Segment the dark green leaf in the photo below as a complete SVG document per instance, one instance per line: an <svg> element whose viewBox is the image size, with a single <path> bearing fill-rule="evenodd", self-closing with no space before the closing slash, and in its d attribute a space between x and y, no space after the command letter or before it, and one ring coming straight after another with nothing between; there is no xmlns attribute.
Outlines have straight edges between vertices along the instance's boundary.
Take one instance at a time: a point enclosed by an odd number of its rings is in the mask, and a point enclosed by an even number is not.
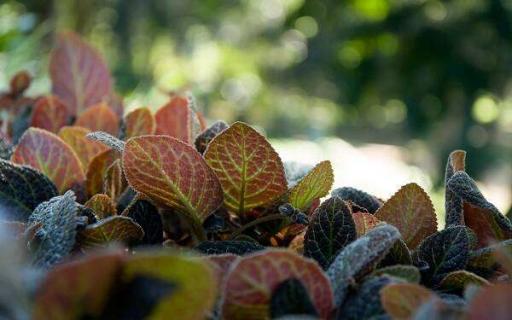
<svg viewBox="0 0 512 320"><path fill-rule="evenodd" d="M203 154L206 149L206 148L212 139L224 130L228 128L229 126L226 122L222 121L216 121L216 122L206 129L200 134L196 137L195 141L195 145L196 149L199 153Z"/></svg>
<svg viewBox="0 0 512 320"><path fill-rule="evenodd" d="M396 241L391 249L380 263L378 267L382 268L383 267L395 265L399 264L402 265L409 265L413 264L412 258L409 249L403 240L399 239L400 240Z"/></svg>
<svg viewBox="0 0 512 320"><path fill-rule="evenodd" d="M137 200L134 204L127 209L126 216L132 219L141 226L144 231L144 236L142 240L141 239L141 244L145 244L149 245L154 244L161 244L163 241L163 226L161 217L156 207L149 202L145 200Z"/></svg>
<svg viewBox="0 0 512 320"><path fill-rule="evenodd" d="M455 172L465 170L465 157L466 153L460 150L456 150L449 155L446 167L445 174L445 211L446 209L445 224L446 226L459 225L463 224L463 200L447 187L449 181Z"/></svg>
<svg viewBox="0 0 512 320"><path fill-rule="evenodd" d="M390 266L378 269L374 271L372 275L377 276L385 275L402 279L408 282L413 283L419 283L421 279L421 274L417 267L410 265L393 265L395 266Z"/></svg>
<svg viewBox="0 0 512 320"><path fill-rule="evenodd" d="M238 255L243 255L265 249L265 247L256 243L247 241L241 241L227 240L225 241L205 241L199 244L195 249L203 253L208 255L212 255L230 253Z"/></svg>
<svg viewBox="0 0 512 320"><path fill-rule="evenodd" d="M339 197L344 200L353 202L357 205L367 209L369 213L375 213L379 207L383 204L376 197L358 189L350 187L341 187L343 188L338 188L332 191L330 195Z"/></svg>
<svg viewBox="0 0 512 320"><path fill-rule="evenodd" d="M356 239L357 235L355 226L350 208L343 200L337 197L332 197L325 201L318 207L310 224L306 232L304 240L304 255L313 258L325 269L329 266L339 252L350 243Z"/></svg>
<svg viewBox="0 0 512 320"><path fill-rule="evenodd" d="M318 313L312 302L306 289L300 280L294 278L290 278L279 284L273 291L270 304L270 314L272 318L295 314L296 315L303 314L314 315L318 315Z"/></svg>
<svg viewBox="0 0 512 320"><path fill-rule="evenodd" d="M44 175L36 170L26 166L22 166L0 159L0 212L2 212L1 220L13 220L26 222L31 213L39 204L52 198L58 195L55 185Z"/></svg>
<svg viewBox="0 0 512 320"><path fill-rule="evenodd" d="M478 274L479 275L487 277L493 274L494 271L498 268L499 264L495 257L497 250L504 250L512 254L512 239L506 240L496 244L476 250L470 253L470 257L468 262L467 269Z"/></svg>
<svg viewBox="0 0 512 320"><path fill-rule="evenodd" d="M8 160L11 156L13 151L13 146L2 138L0 138L0 159Z"/></svg>

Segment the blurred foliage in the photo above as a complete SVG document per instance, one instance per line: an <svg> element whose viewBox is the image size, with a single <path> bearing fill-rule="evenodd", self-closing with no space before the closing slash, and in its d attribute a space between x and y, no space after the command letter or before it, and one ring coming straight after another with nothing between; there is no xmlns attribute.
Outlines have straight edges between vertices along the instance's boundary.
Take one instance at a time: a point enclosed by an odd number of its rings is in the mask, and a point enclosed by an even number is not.
<svg viewBox="0 0 512 320"><path fill-rule="evenodd" d="M261 126L273 137L297 137L314 138L327 135L336 135L353 142L370 142L399 144L410 146L421 144L437 162L432 170L438 177L449 150L462 147L474 155L467 171L476 175L484 169L494 166L510 166L512 150L512 0L374 0L316 1L294 0L205 0L199 1L97 0L7 1L0 3L0 68L2 85L17 69L26 68L36 76L36 92L48 91L49 87L46 71L46 57L56 30L70 29L81 33L104 54L116 78L118 90L124 95L130 107L146 105L156 108L164 101L163 91L191 89L209 118L230 121L241 119Z"/></svg>

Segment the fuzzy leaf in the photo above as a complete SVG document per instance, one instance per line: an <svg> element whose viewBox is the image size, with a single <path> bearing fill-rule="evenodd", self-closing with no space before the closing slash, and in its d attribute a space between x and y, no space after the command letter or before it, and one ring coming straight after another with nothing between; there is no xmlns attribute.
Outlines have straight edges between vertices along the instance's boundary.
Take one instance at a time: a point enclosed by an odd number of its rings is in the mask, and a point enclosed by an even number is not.
<svg viewBox="0 0 512 320"><path fill-rule="evenodd" d="M378 198L363 191L350 187L341 187L343 188L338 188L332 191L331 194L333 196L337 196L344 200L352 202L368 210L368 212L373 214L378 210L381 205L381 203Z"/></svg>
<svg viewBox="0 0 512 320"><path fill-rule="evenodd" d="M112 94L112 82L110 73L103 60L95 49L94 49L86 43L75 34L70 32L65 32L58 35L56 44L50 58L50 75L52 83L52 92L61 99L70 109L73 114L81 114L86 108L100 102L107 100Z"/></svg>
<svg viewBox="0 0 512 320"><path fill-rule="evenodd" d="M224 254L218 254L205 256L201 257L202 260L207 261L211 265L215 275L218 285L222 287L232 265L240 259L240 256L229 253Z"/></svg>
<svg viewBox="0 0 512 320"><path fill-rule="evenodd" d="M326 272L333 288L334 296L335 306L339 307L345 298L350 283L371 271L392 247L395 242L400 238L400 233L394 226L386 224L375 228L371 230L362 237L349 244L339 253Z"/></svg>
<svg viewBox="0 0 512 320"><path fill-rule="evenodd" d="M429 268L422 273L422 279L424 283L433 284L437 284L450 272L464 269L469 259L469 254L473 247L475 242L474 235L471 230L463 226L454 226L438 232L426 238L420 245L417 250L418 259L428 264Z"/></svg>
<svg viewBox="0 0 512 320"><path fill-rule="evenodd" d="M456 306L450 304L445 301L438 299L432 299L419 307L414 315L413 320L430 320L434 319L451 320L466 320L467 316L465 311L463 308Z"/></svg>
<svg viewBox="0 0 512 320"><path fill-rule="evenodd" d="M36 294L33 318L37 320L53 319L57 320L78 319L89 317L96 318L101 315L109 297L109 294L115 286L116 275L120 272L121 266L121 256L116 253L88 256L78 260L57 266L50 271L38 289Z"/></svg>
<svg viewBox="0 0 512 320"><path fill-rule="evenodd" d="M300 163L295 161L287 161L283 163L285 171L285 175L287 180L288 188L293 188L300 180L306 176L309 171L314 167L312 165Z"/></svg>
<svg viewBox="0 0 512 320"><path fill-rule="evenodd" d="M481 193L473 180L464 171L458 171L448 180L447 188L457 196L463 200L463 221L465 225L473 230L477 237L479 247L487 246L490 242L504 240L512 238L512 224L492 203L488 202Z"/></svg>
<svg viewBox="0 0 512 320"><path fill-rule="evenodd" d="M508 284L494 284L496 285L487 286L481 289L472 300L469 307L468 318L470 320L480 320L484 319L501 320L505 320L510 319L510 315L512 314L512 304L510 303L512 300L512 285Z"/></svg>
<svg viewBox="0 0 512 320"><path fill-rule="evenodd" d="M454 291L463 292L466 286L471 285L476 285L480 286L488 284L488 281L481 277L471 272L464 270L458 270L450 273L445 276L442 280L439 285L441 289L449 291Z"/></svg>
<svg viewBox="0 0 512 320"><path fill-rule="evenodd" d="M191 108L189 99L184 97L176 96L171 99L170 102L158 110L155 115L156 127L155 134L160 135L167 135L173 137L186 143L192 145L196 137L201 131L199 120L197 113Z"/></svg>
<svg viewBox="0 0 512 320"><path fill-rule="evenodd" d="M62 127L58 134L61 139L73 149L80 160L82 164L83 168L87 168L90 162L94 157L108 149L109 148L99 142L90 140L85 137L90 131L85 128L73 126Z"/></svg>
<svg viewBox="0 0 512 320"><path fill-rule="evenodd" d="M379 208L375 214L378 219L390 223L397 227L401 234L403 239L409 248L415 249L425 237L437 231L437 222L434 208L429 197L419 185L411 183L404 186Z"/></svg>
<svg viewBox="0 0 512 320"><path fill-rule="evenodd" d="M118 152L113 150L108 150L99 154L92 159L87 169L86 178L86 186L87 194L90 196L103 192L103 180L105 176L106 171L120 156Z"/></svg>
<svg viewBox="0 0 512 320"><path fill-rule="evenodd" d="M107 217L117 215L116 205L113 201L108 195L104 194L96 194L88 200L85 204L86 207L91 209L94 211L95 215L98 219L103 219Z"/></svg>
<svg viewBox="0 0 512 320"><path fill-rule="evenodd" d="M135 243L143 238L144 232L142 228L130 218L121 216L113 216L100 220L99 222L89 225L83 230L81 230L78 234L77 240L82 249L87 249L105 246L112 242L119 242L127 244L131 244Z"/></svg>
<svg viewBox="0 0 512 320"><path fill-rule="evenodd" d="M117 159L105 170L105 174L103 184L103 193L106 194L115 201L119 200L118 199L127 188L127 182L123 172L122 164L121 163L121 159Z"/></svg>
<svg viewBox="0 0 512 320"><path fill-rule="evenodd" d="M37 100L37 101L32 112L31 122L30 126L44 129L53 133L57 133L60 129L68 124L70 119L71 115L67 107L60 99L55 96L47 96Z"/></svg>
<svg viewBox="0 0 512 320"><path fill-rule="evenodd" d="M81 163L76 154L64 141L54 134L42 129L30 128L22 136L13 154L11 159L14 163L28 165L40 171L51 179L55 184L61 193L73 188L80 188L85 179Z"/></svg>
<svg viewBox="0 0 512 320"><path fill-rule="evenodd" d="M435 293L421 285L409 283L401 283L397 284L391 284L380 290L381 303L388 314L395 320L404 319L404 320L411 319L422 304L426 303L433 299L437 299Z"/></svg>
<svg viewBox="0 0 512 320"><path fill-rule="evenodd" d="M328 194L334 181L334 178L332 168L330 161L323 161L318 164L290 190L289 201L292 206L302 211L304 211L310 207L312 202L316 199L321 198Z"/></svg>
<svg viewBox="0 0 512 320"><path fill-rule="evenodd" d="M75 196L72 191L68 191L64 195L55 197L38 205L32 214L29 218L29 227L33 225L40 224L41 226L37 231L35 235L37 242L37 246L34 250L33 255L34 264L39 267L48 268L59 262L71 252L75 243L76 229L77 205L75 201Z"/></svg>
<svg viewBox="0 0 512 320"><path fill-rule="evenodd" d="M125 116L125 120L124 135L126 139L137 136L153 134L155 130L155 120L153 116L148 108L139 108L129 113Z"/></svg>
<svg viewBox="0 0 512 320"><path fill-rule="evenodd" d="M127 208L124 214L128 217L132 219L141 226L144 231L144 236L142 240L142 244L146 244L150 245L155 244L161 244L163 241L163 230L162 219L156 207L149 202L145 200L137 200L134 204Z"/></svg>
<svg viewBox="0 0 512 320"><path fill-rule="evenodd" d="M412 265L413 263L411 253L409 249L403 240L399 238L399 240L395 242L393 246L379 264L378 267L383 268L381 267L391 266L399 264L404 265Z"/></svg>
<svg viewBox="0 0 512 320"><path fill-rule="evenodd" d="M225 240L227 241L205 241L199 244L195 249L205 254L209 255L213 255L224 254L229 253L237 255L243 255L266 249L265 247L255 242L243 241Z"/></svg>
<svg viewBox="0 0 512 320"><path fill-rule="evenodd" d="M46 176L35 170L29 167L16 165L8 161L0 160L0 220L12 220L26 222L29 216L36 207L41 203L50 199L58 194L56 187Z"/></svg>
<svg viewBox="0 0 512 320"><path fill-rule="evenodd" d="M312 260L307 259L285 250L269 249L243 257L232 267L225 284L225 295L223 303L223 317L227 319L267 319L269 314L269 305L272 293L280 283L288 279L295 278L302 282L312 300L314 306L322 318L327 318L332 309L332 291L328 280L318 265Z"/></svg>
<svg viewBox="0 0 512 320"><path fill-rule="evenodd" d="M512 255L512 238L492 245L487 247L481 248L472 252L471 252L467 267L469 271L470 270L474 272L487 274L488 273L492 273L498 266L498 261L496 261L496 254L500 249Z"/></svg>
<svg viewBox="0 0 512 320"><path fill-rule="evenodd" d="M199 154L190 146L174 138L167 136L143 136L129 139L126 145L123 155L123 161L126 177L131 187L137 191L147 196L156 202L181 211L193 219L203 221L206 217L220 206L222 202L222 191L218 180Z"/></svg>
<svg viewBox="0 0 512 320"><path fill-rule="evenodd" d="M115 136L119 133L119 118L114 112L106 103L100 103L87 108L83 113L82 112L76 120L75 125L83 127L88 129L92 131L100 131L108 133Z"/></svg>
<svg viewBox="0 0 512 320"><path fill-rule="evenodd" d="M358 237L360 237L367 233L370 230L374 228L382 222L372 214L364 212L355 212L351 214L354 221L357 234Z"/></svg>
<svg viewBox="0 0 512 320"><path fill-rule="evenodd" d="M200 134L199 134L195 140L195 144L196 150L202 154L204 153L208 145L211 141L214 138L223 131L229 127L229 125L223 121L217 121L209 127Z"/></svg>
<svg viewBox="0 0 512 320"><path fill-rule="evenodd" d="M446 187L445 194L445 207L446 213L445 218L446 226L459 225L464 224L463 211L463 200L447 187ZM445 187L455 172L466 170L465 169L465 160L466 152L461 150L456 150L449 155L446 167L445 174Z"/></svg>
<svg viewBox="0 0 512 320"><path fill-rule="evenodd" d="M399 278L411 283L419 283L421 279L421 275L419 269L411 265L393 265L395 266L390 266L378 269L373 272L372 275L377 276L385 275L394 277Z"/></svg>
<svg viewBox="0 0 512 320"><path fill-rule="evenodd" d="M317 312L306 289L302 283L302 282L295 278L291 278L280 283L272 293L270 305L270 315L272 319L287 315L298 314L307 314L317 316Z"/></svg>
<svg viewBox="0 0 512 320"><path fill-rule="evenodd" d="M212 168L219 179L224 193L224 204L230 210L242 216L250 209L273 202L287 191L287 184L281 159L265 138L249 126L241 122L237 122L225 130L210 142L204 156L207 163Z"/></svg>
<svg viewBox="0 0 512 320"><path fill-rule="evenodd" d="M125 142L113 136L108 133L101 131L95 131L95 132L88 133L86 137L91 140L100 142L116 151L121 153L124 151L125 143Z"/></svg>
<svg viewBox="0 0 512 320"><path fill-rule="evenodd" d="M342 249L357 238L355 226L350 209L344 201L337 197L332 197L322 203L319 208L315 211L314 218L310 223L305 235L304 242L304 255L313 258L325 269L327 268Z"/></svg>

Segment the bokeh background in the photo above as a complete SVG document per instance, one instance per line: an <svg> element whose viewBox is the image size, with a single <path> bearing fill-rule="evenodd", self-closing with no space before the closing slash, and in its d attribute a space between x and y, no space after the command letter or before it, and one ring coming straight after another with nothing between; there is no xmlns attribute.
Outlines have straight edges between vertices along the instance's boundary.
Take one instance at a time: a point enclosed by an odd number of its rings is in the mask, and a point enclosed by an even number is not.
<svg viewBox="0 0 512 320"><path fill-rule="evenodd" d="M443 177L445 160L451 150L461 148L468 151L467 171L478 180L486 196L505 212L510 209L512 178L512 0L331 0L197 0L150 1L146 0L32 0L20 1L2 0L0 4L0 88L6 87L10 76L20 69L27 69L34 77L33 94L44 94L50 90L47 68L48 56L55 33L61 30L75 30L99 49L106 59L116 79L116 88L124 97L128 109L145 105L156 109L165 102L166 92L187 89L194 93L201 109L211 119L244 120L264 130L284 159L313 164L324 159L332 160L336 173L336 186L356 186L386 199L406 182L416 181L431 193L439 215L443 214Z"/></svg>

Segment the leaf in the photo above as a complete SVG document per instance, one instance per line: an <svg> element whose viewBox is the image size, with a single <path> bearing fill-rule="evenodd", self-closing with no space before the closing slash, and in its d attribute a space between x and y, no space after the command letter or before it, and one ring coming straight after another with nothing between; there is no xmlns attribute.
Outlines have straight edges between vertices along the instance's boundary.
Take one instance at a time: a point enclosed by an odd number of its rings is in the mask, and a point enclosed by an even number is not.
<svg viewBox="0 0 512 320"><path fill-rule="evenodd" d="M137 136L154 134L155 130L155 120L153 116L148 108L139 108L125 115L125 124L124 135L126 139Z"/></svg>
<svg viewBox="0 0 512 320"><path fill-rule="evenodd" d="M99 53L85 42L76 34L69 32L63 32L58 35L56 44L50 58L50 76L52 83L52 92L61 99L70 109L73 115L81 114L86 108L100 102L108 100L112 93L112 82L110 73Z"/></svg>
<svg viewBox="0 0 512 320"><path fill-rule="evenodd" d="M22 95L30 85L31 81L32 80L30 75L27 71L23 70L21 71L16 73L11 79L9 85L10 83L10 91L9 93L11 96L18 97Z"/></svg>
<svg viewBox="0 0 512 320"><path fill-rule="evenodd" d="M229 125L223 121L217 121L197 136L194 143L197 151L202 154L204 153L208 145L211 141L214 138L223 131L229 127Z"/></svg>
<svg viewBox="0 0 512 320"><path fill-rule="evenodd" d="M0 206L1 220L12 220L26 222L33 210L41 203L50 199L58 194L56 187L48 178L39 172L29 167L16 165L8 161L0 160Z"/></svg>
<svg viewBox="0 0 512 320"><path fill-rule="evenodd" d="M144 231L144 236L141 243L150 245L155 244L160 244L164 241L163 238L163 230L162 219L156 207L149 202L145 200L137 200L134 204L127 208L124 214L128 217L132 219L141 226Z"/></svg>
<svg viewBox="0 0 512 320"><path fill-rule="evenodd" d="M164 106L157 111L155 115L156 128L155 133L157 135L167 135L175 138L190 145L194 143L195 138L201 131L198 115L190 106L190 102L187 98L179 96L175 96Z"/></svg>
<svg viewBox="0 0 512 320"><path fill-rule="evenodd" d="M208 263L197 259L195 260L165 253L139 253L127 261L123 269L122 277L125 282L143 276L161 280L173 284L175 287L168 296L162 298L156 306L151 311L147 318L152 319L167 319L170 317L178 316L180 320L187 320L204 319L213 307L215 301L217 284L213 271Z"/></svg>
<svg viewBox="0 0 512 320"><path fill-rule="evenodd" d="M465 225L473 230L477 237L479 247L487 246L490 242L504 240L512 238L512 224L492 203L488 202L481 193L473 180L464 171L458 171L448 180L447 188L463 200L463 220Z"/></svg>
<svg viewBox="0 0 512 320"><path fill-rule="evenodd" d="M29 227L36 224L41 224L35 235L37 241L37 245L32 255L34 264L39 267L48 268L59 262L71 252L75 243L76 229L77 206L75 200L75 196L72 191L68 191L64 195L55 197L38 205L32 214L29 218Z"/></svg>
<svg viewBox="0 0 512 320"><path fill-rule="evenodd" d="M106 246L113 242L121 242L130 245L139 241L144 237L144 232L141 227L130 218L121 216L112 216L101 220L99 222L89 225L78 233L77 240L82 249L87 249Z"/></svg>
<svg viewBox="0 0 512 320"><path fill-rule="evenodd" d="M314 306L322 318L327 318L332 309L332 291L328 280L318 265L312 260L304 258L289 251L277 249L268 249L241 258L231 269L226 280L225 289L225 296L223 302L223 319L267 319L269 314L269 305L272 293L284 280L295 278L302 282L312 300Z"/></svg>
<svg viewBox="0 0 512 320"><path fill-rule="evenodd" d="M85 206L93 210L95 214L98 219L103 219L107 217L117 215L116 205L113 201L108 195L104 194L96 194L88 200L85 204Z"/></svg>
<svg viewBox="0 0 512 320"><path fill-rule="evenodd" d="M318 164L290 190L289 201L294 207L302 211L304 211L310 207L312 202L316 199L321 198L328 194L334 181L334 178L332 168L330 161L323 161Z"/></svg>
<svg viewBox="0 0 512 320"><path fill-rule="evenodd" d="M397 227L402 235L403 239L409 248L415 249L425 237L437 231L437 221L434 208L429 197L419 185L411 183L404 186L379 208L375 214L378 219L390 223Z"/></svg>
<svg viewBox="0 0 512 320"><path fill-rule="evenodd" d="M355 280L370 272L386 254L400 237L400 233L394 226L386 224L375 228L371 230L362 237L354 241L345 247L336 257L327 270L327 275L333 288L335 306L338 307L342 304L346 296L349 285Z"/></svg>
<svg viewBox="0 0 512 320"><path fill-rule="evenodd" d="M485 275L492 274L497 268L499 263L496 259L496 253L501 250L507 253L512 254L512 239L509 239L471 252L469 260L467 266L468 270L472 271L476 273Z"/></svg>
<svg viewBox="0 0 512 320"><path fill-rule="evenodd" d="M202 260L207 261L211 265L218 283L219 287L223 287L226 278L227 278L229 271L233 264L241 258L239 256L231 253L227 253L225 254L221 254L209 255L201 257Z"/></svg>
<svg viewBox="0 0 512 320"><path fill-rule="evenodd" d="M210 142L204 156L206 161L218 177L224 193L224 205L230 210L242 216L249 210L272 202L282 195L287 191L287 185L281 160L266 139L246 124L241 122L237 122L225 130Z"/></svg>
<svg viewBox="0 0 512 320"><path fill-rule="evenodd" d="M103 180L107 169L112 165L114 161L120 157L119 153L113 150L108 150L103 152L92 158L86 172L86 186L87 194L90 196L103 192Z"/></svg>
<svg viewBox="0 0 512 320"><path fill-rule="evenodd" d="M425 239L420 245L417 250L417 254L420 261L424 261L428 264L429 268L422 273L422 279L424 283L437 285L449 272L464 269L469 259L469 254L474 245L474 235L471 230L463 226L454 226L435 233Z"/></svg>
<svg viewBox="0 0 512 320"><path fill-rule="evenodd" d="M352 217L354 221L357 234L357 237L360 237L367 233L370 230L374 228L382 222L372 214L364 212L353 212Z"/></svg>
<svg viewBox="0 0 512 320"><path fill-rule="evenodd" d="M80 188L85 179L81 163L76 154L64 141L54 134L42 129L30 128L22 136L11 158L12 162L24 165L28 165L38 170L50 178L56 185L60 193L62 193L70 189L75 189Z"/></svg>
<svg viewBox="0 0 512 320"><path fill-rule="evenodd" d="M46 96L38 99L33 109L30 126L44 129L53 133L57 133L60 129L68 124L71 116L67 107L57 96Z"/></svg>
<svg viewBox="0 0 512 320"><path fill-rule="evenodd" d="M481 289L472 300L469 306L468 317L469 320L480 320L484 319L501 320L505 320L510 319L510 315L512 314L512 304L509 302L512 301L512 285L508 284L496 284L494 285L486 286Z"/></svg>
<svg viewBox="0 0 512 320"><path fill-rule="evenodd" d="M105 132L100 131L96 131L88 134L87 133L87 138L93 141L97 141L111 148L120 153L124 152L125 142Z"/></svg>
<svg viewBox="0 0 512 320"><path fill-rule="evenodd" d="M126 145L123 155L123 161L126 177L131 187L135 190L147 196L156 202L178 210L184 213L194 220L203 221L206 217L220 206L222 202L222 192L218 180L199 154L190 146L169 136L143 136L129 139Z"/></svg>
<svg viewBox="0 0 512 320"><path fill-rule="evenodd" d="M205 254L209 255L213 255L224 254L229 253L237 255L243 255L253 253L257 251L265 250L265 247L257 243L254 242L244 241L226 240L224 241L205 241L200 243L195 249Z"/></svg>
<svg viewBox="0 0 512 320"><path fill-rule="evenodd" d="M338 188L332 191L331 194L333 196L337 196L344 200L353 202L357 205L367 209L369 213L374 213L378 210L381 205L381 203L378 198L363 191L350 187L341 187L343 188Z"/></svg>
<svg viewBox="0 0 512 320"><path fill-rule="evenodd" d="M414 316L413 320L429 320L433 319L454 320L464 320L468 318L464 309L456 306L451 305L442 300L438 299L432 299L418 308Z"/></svg>
<svg viewBox="0 0 512 320"><path fill-rule="evenodd" d="M447 187L446 187L445 194L445 208L446 212L445 219L445 226L459 225L464 224L463 209L463 200ZM445 174L445 187L448 183L451 178L455 172L461 171L465 171L465 160L466 152L461 150L455 150L449 155L446 167Z"/></svg>
<svg viewBox="0 0 512 320"><path fill-rule="evenodd" d="M437 299L435 293L421 285L409 283L400 283L396 284L390 284L380 290L381 303L388 314L394 319L405 319L403 320L411 319L422 304L426 303L433 299Z"/></svg>
<svg viewBox="0 0 512 320"><path fill-rule="evenodd" d="M317 316L318 314L305 287L304 286L301 281L295 278L290 278L279 284L272 293L270 304L270 315L272 319L287 315L307 314Z"/></svg>
<svg viewBox="0 0 512 320"><path fill-rule="evenodd" d="M378 276L385 275L398 278L408 282L418 284L421 279L421 275L419 270L415 266L407 265L394 265L375 270L372 274L374 276Z"/></svg>
<svg viewBox="0 0 512 320"><path fill-rule="evenodd" d="M33 318L37 320L53 319L57 320L78 319L89 317L96 318L101 315L109 297L109 294L116 285L115 281L121 268L121 255L117 253L106 253L108 254L86 256L79 260L57 266L49 272L38 289L36 294Z"/></svg>
<svg viewBox="0 0 512 320"><path fill-rule="evenodd" d="M90 162L94 157L108 149L106 146L96 141L92 141L85 136L91 131L85 128L73 126L62 127L58 134L61 139L73 149L80 160L82 164L83 168L87 168Z"/></svg>
<svg viewBox="0 0 512 320"><path fill-rule="evenodd" d="M329 266L334 259L343 248L356 239L356 231L350 209L344 201L337 197L332 197L322 203L319 208L315 211L314 217L310 223L305 235L304 242L304 256L313 258L325 269Z"/></svg>
<svg viewBox="0 0 512 320"><path fill-rule="evenodd" d="M108 196L116 201L122 194L126 190L127 186L127 182L123 172L123 169L121 163L121 159L116 159L105 171L104 181L103 188L103 193L107 194Z"/></svg>
<svg viewBox="0 0 512 320"><path fill-rule="evenodd" d="M442 280L439 285L441 289L449 291L454 291L463 292L466 286L471 285L471 284L480 286L488 284L487 280L471 272L464 270L458 270L450 273L445 276Z"/></svg>
<svg viewBox="0 0 512 320"><path fill-rule="evenodd" d="M92 131L100 131L108 133L115 136L119 133L119 118L109 106L105 103L100 103L89 107L78 116L75 123L76 126L80 126L91 130Z"/></svg>
<svg viewBox="0 0 512 320"><path fill-rule="evenodd" d="M294 161L285 161L283 164L285 170L285 174L288 186L288 188L293 188L300 180L306 176L309 171L314 167L308 164L301 163Z"/></svg>
<svg viewBox="0 0 512 320"><path fill-rule="evenodd" d="M399 264L406 265L412 265L413 263L411 254L409 249L403 240L399 238L394 244L384 258L379 263L378 267L383 268L381 267L391 266Z"/></svg>

